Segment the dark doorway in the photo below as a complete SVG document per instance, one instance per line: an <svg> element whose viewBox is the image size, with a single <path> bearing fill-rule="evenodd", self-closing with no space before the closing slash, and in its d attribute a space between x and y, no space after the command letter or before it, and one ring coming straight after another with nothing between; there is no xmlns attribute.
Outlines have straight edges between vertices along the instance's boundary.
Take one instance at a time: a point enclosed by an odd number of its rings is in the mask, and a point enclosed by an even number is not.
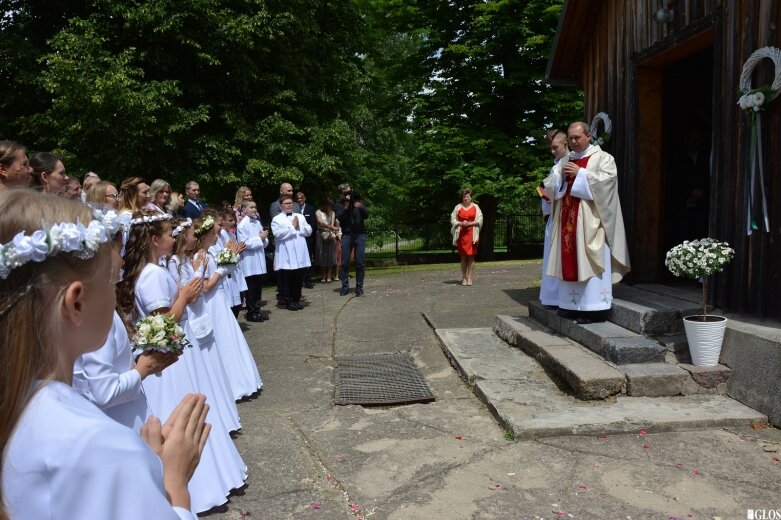
<svg viewBox="0 0 781 520"><path fill-rule="evenodd" d="M662 243L664 252L684 240L691 240L708 236L710 174L712 123L713 75L713 47L709 47L664 66L662 86L662 191L664 199L662 229Z"/></svg>

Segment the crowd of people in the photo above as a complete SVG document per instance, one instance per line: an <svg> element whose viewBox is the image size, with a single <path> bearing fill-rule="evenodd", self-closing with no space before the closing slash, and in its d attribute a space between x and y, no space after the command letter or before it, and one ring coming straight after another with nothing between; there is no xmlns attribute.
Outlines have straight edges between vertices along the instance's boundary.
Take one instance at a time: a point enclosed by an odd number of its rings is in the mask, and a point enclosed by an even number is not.
<svg viewBox="0 0 781 520"><path fill-rule="evenodd" d="M321 282L332 282L338 264L342 295L350 294L348 268L352 256L356 262L355 296L363 295L366 206L348 184L339 185L340 201L324 200L317 211L288 183L282 183L265 227L249 187L239 187L234 202L211 208L202 202L198 182L188 182L183 195L173 192L168 181L130 177L117 185L90 172L79 183L67 175L61 156L41 152L28 159L23 145L0 140L0 327L7 341L0 355L2 486L0 518L46 518L66 510L81 518L189 518L226 502L228 493L244 485L248 471L230 436L242 427L236 402L259 393L264 383L237 319L244 308L247 322L262 322L261 296L271 239L274 243L273 261L280 307L294 312L303 309L302 287L312 287L312 258L321 266ZM134 349L141 322L167 315L179 324L190 345L179 353Z"/></svg>

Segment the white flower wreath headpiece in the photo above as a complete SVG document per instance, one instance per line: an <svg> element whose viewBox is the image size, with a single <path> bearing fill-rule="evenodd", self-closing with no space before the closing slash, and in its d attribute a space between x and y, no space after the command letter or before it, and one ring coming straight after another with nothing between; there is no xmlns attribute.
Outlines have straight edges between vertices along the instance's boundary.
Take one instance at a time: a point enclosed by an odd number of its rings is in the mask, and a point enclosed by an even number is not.
<svg viewBox="0 0 781 520"><path fill-rule="evenodd" d="M156 222L160 221L169 220L173 218L171 215L164 213L159 213L152 215L146 215L142 217L134 218L130 221L131 226Z"/></svg>
<svg viewBox="0 0 781 520"><path fill-rule="evenodd" d="M187 228L189 228L192 224L192 220L191 218L187 218L174 228L174 229L171 236L176 237L181 233Z"/></svg>
<svg viewBox="0 0 781 520"><path fill-rule="evenodd" d="M199 236L205 233L214 227L215 219L209 214L204 220L194 231L196 236Z"/></svg>
<svg viewBox="0 0 781 520"><path fill-rule="evenodd" d="M102 244L111 241L122 226L122 220L115 212L111 211L98 216L85 227L80 221L59 223L39 229L29 235L22 231L15 235L12 241L0 246L0 279L5 279L10 275L11 271L30 262L43 262L46 258L64 252L71 253L78 258L85 259L93 257Z"/></svg>

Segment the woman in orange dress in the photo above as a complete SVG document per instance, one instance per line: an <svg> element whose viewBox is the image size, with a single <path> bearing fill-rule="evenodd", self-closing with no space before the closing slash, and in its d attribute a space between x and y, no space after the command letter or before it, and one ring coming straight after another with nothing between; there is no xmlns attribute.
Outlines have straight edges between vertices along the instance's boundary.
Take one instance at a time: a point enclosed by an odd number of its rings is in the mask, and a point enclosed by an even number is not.
<svg viewBox="0 0 781 520"><path fill-rule="evenodd" d="M472 190L466 187L461 193L462 202L455 207L451 214L451 231L453 238L453 245L457 247L458 252L461 257L462 285L471 287L474 269L475 257L478 249L479 235L483 220L482 213L478 205L472 202Z"/></svg>

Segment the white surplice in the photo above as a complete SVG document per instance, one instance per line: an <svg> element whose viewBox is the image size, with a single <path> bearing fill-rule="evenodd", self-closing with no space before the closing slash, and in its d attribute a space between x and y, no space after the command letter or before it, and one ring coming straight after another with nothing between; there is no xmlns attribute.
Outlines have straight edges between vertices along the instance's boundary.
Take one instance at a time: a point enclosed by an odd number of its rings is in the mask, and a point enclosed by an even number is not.
<svg viewBox="0 0 781 520"><path fill-rule="evenodd" d="M281 213L272 219L271 229L275 239L275 248L274 266L275 270L294 270L312 266L305 237L311 236L312 228L302 214L293 213L289 215ZM299 228L297 229L293 226L292 221L295 217L298 217Z"/></svg>
<svg viewBox="0 0 781 520"><path fill-rule="evenodd" d="M31 398L10 438L3 458L2 479L3 495L11 517L15 520L42 520L63 518L128 520L145 519L196 519L195 515L181 508L172 508L165 495L161 462L136 433L108 417L99 409L71 387L61 382L51 381L45 383Z"/></svg>
<svg viewBox="0 0 781 520"><path fill-rule="evenodd" d="M260 220L246 217L237 225L237 241L245 243L245 248L240 255L240 266L245 276L251 276L265 274L267 271L265 256L265 249L269 244L268 238L261 239L259 235L264 229Z"/></svg>

